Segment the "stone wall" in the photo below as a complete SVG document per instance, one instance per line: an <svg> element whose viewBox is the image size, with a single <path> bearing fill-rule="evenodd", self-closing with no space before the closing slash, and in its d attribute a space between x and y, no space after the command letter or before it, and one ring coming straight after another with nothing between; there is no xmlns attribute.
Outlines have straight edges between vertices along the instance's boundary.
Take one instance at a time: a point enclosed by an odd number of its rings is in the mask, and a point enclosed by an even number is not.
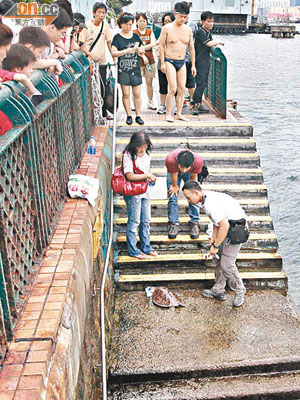
<svg viewBox="0 0 300 400"><path fill-rule="evenodd" d="M85 199L67 199L65 204L55 233L42 261L40 270L32 287L31 294L25 307L13 340L10 345L0 376L0 399L13 399L32 400L41 399L54 400L96 398L100 396L97 386L101 384L100 376L100 285L101 269L103 265L103 251L106 243L109 217L107 208L109 185L106 178L110 175L111 133L105 128L96 128L94 134L97 144L97 154L92 156L87 154L83 157L78 173L100 178L100 191L97 206L91 207ZM109 292L105 296L110 302L112 298L109 285Z"/></svg>

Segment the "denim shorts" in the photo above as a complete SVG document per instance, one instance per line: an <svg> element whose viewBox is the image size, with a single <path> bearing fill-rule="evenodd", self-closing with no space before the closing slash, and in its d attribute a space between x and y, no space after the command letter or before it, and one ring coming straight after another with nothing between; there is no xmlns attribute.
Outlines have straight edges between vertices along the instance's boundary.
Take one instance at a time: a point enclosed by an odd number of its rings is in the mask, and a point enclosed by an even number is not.
<svg viewBox="0 0 300 400"><path fill-rule="evenodd" d="M140 72L136 73L128 72L121 71L123 72L119 72L118 79L118 83L122 85L131 86L138 86L142 84L142 77Z"/></svg>

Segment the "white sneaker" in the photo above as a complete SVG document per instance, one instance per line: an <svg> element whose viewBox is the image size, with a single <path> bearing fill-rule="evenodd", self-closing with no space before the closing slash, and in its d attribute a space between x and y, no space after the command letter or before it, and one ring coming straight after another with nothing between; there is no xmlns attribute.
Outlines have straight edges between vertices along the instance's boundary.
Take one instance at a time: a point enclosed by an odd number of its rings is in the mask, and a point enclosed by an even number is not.
<svg viewBox="0 0 300 400"><path fill-rule="evenodd" d="M156 110L157 108L154 103L153 100L151 101L149 101L147 107L148 109L152 110Z"/></svg>
<svg viewBox="0 0 300 400"><path fill-rule="evenodd" d="M239 307L244 303L246 290L245 290L241 293L236 293L233 300L233 306L235 307Z"/></svg>
<svg viewBox="0 0 300 400"><path fill-rule="evenodd" d="M157 113L158 114L166 114L166 106L164 105L160 105L158 110Z"/></svg>

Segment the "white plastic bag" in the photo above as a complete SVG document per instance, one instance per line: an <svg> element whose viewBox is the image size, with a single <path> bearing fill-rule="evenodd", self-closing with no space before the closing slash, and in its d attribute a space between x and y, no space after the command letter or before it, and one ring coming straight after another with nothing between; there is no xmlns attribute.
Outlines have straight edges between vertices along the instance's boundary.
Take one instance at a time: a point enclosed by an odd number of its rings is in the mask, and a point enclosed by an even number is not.
<svg viewBox="0 0 300 400"><path fill-rule="evenodd" d="M68 192L71 198L83 198L88 200L90 204L94 207L95 205L95 201L98 196L99 186L99 180L85 175L78 174L76 175L70 175L68 183Z"/></svg>

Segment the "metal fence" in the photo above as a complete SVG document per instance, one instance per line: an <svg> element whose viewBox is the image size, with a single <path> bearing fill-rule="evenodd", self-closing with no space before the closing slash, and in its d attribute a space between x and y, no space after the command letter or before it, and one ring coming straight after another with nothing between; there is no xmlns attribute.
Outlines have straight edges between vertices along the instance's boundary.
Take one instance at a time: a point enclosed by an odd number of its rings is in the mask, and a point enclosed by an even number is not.
<svg viewBox="0 0 300 400"><path fill-rule="evenodd" d="M208 86L205 94L208 99L213 107L217 112L221 118L226 119L226 109L227 87L227 60L221 49L214 46L211 50L211 57L210 72L208 80Z"/></svg>
<svg viewBox="0 0 300 400"><path fill-rule="evenodd" d="M64 70L60 77L60 85L55 78L42 71L35 71L32 76L32 81L45 98L36 108L23 93L21 85L10 82L4 84L0 92L0 110L11 119L14 126L0 138L0 307L0 340L2 344L12 337L18 313L21 308L40 261L44 249L49 243L61 211L66 193L66 183L70 174L74 173L79 164L93 125L93 111L90 69L88 60L79 52L73 52L62 62Z"/></svg>

